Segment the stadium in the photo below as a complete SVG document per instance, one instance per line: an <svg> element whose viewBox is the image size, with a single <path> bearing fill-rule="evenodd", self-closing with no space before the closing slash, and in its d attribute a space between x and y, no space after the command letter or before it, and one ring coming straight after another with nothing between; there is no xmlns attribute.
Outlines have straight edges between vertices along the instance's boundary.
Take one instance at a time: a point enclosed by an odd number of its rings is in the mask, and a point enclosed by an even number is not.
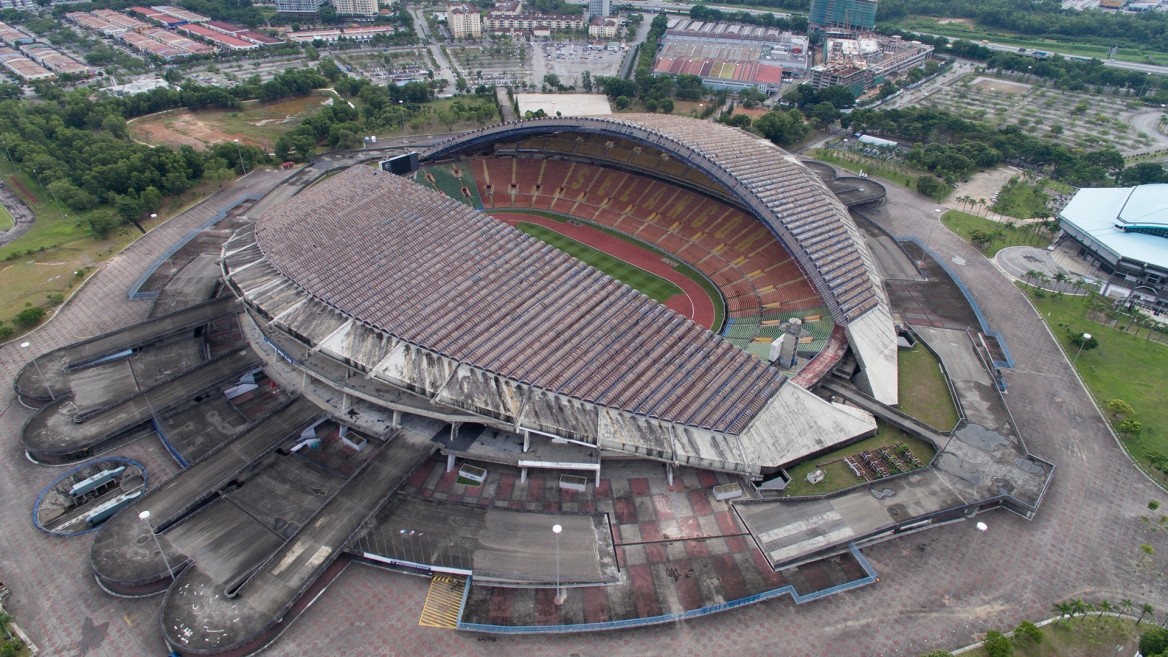
<svg viewBox="0 0 1168 657"><path fill-rule="evenodd" d="M252 314L271 348L292 357L301 350L320 357L321 367L307 374L399 412L418 411L457 425L472 422L522 435L526 452L532 439L574 441L620 454L758 477L876 430L871 415L812 395L807 389L846 361L863 389L883 403L896 402L895 332L881 285L863 241L844 208L812 172L783 150L742 131L683 118L642 114L619 119L576 118L527 121L471 132L425 152L417 183L370 168L354 167L300 193L227 243L222 261L224 277ZM584 233L585 242L616 237L642 271L664 262L666 277L687 264L693 289L659 302L525 233ZM372 398L344 385L354 375L391 387L391 397ZM770 365L783 342L796 353L794 370Z"/></svg>

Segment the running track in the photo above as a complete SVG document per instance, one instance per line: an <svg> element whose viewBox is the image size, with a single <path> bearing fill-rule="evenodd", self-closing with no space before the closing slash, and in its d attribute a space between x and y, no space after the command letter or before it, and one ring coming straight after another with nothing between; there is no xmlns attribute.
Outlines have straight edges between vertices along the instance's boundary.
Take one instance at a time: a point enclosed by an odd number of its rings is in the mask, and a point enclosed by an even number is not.
<svg viewBox="0 0 1168 657"><path fill-rule="evenodd" d="M529 223L549 229L671 282L683 290L683 294L675 295L664 302L665 306L707 328L712 328L715 315L714 303L700 285L664 262L660 254L584 224L562 223L539 215L501 212L491 212L492 216L512 226L518 223Z"/></svg>

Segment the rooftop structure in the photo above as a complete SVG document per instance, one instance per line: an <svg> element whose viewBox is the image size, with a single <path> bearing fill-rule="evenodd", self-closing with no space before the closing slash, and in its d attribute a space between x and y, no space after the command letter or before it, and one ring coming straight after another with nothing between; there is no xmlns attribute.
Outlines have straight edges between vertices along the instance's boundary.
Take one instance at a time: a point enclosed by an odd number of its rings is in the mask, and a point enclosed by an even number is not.
<svg viewBox="0 0 1168 657"><path fill-rule="evenodd" d="M9 25L0 21L0 42L8 46L15 47L26 43L30 43L36 41L36 37L27 33L20 29Z"/></svg>
<svg viewBox="0 0 1168 657"><path fill-rule="evenodd" d="M520 115L524 115L529 111L535 112L542 109L548 116L595 116L611 114L611 109L607 97L602 94L550 94L520 93L515 95Z"/></svg>
<svg viewBox="0 0 1168 657"><path fill-rule="evenodd" d="M662 73L699 75L707 86L737 90L754 87L764 92L776 92L783 77L802 77L808 67L808 41L806 36L793 34L778 29L730 23L711 23L674 16L670 23L655 65L655 72Z"/></svg>
<svg viewBox="0 0 1168 657"><path fill-rule="evenodd" d="M1058 215L1063 231L1080 245L1080 254L1097 264L1106 273L1121 276L1139 291L1162 301L1168 291L1168 184L1153 184L1124 188L1088 188L1079 190Z"/></svg>
<svg viewBox="0 0 1168 657"><path fill-rule="evenodd" d="M188 23L202 23L210 21L210 17L205 16L176 7L163 5L164 6L153 6L152 9L161 14L173 17Z"/></svg>
<svg viewBox="0 0 1168 657"><path fill-rule="evenodd" d="M190 35L210 41L216 45L232 50L248 50L258 48L259 44L214 30L199 24L186 24L179 28L179 30Z"/></svg>
<svg viewBox="0 0 1168 657"><path fill-rule="evenodd" d="M54 78L55 74L15 50L5 47L0 47L0 64L24 82L31 82L39 80L45 80Z"/></svg>
<svg viewBox="0 0 1168 657"><path fill-rule="evenodd" d="M113 10L100 9L90 12L91 15L101 19L109 23L128 30L138 30L150 27L149 24Z"/></svg>
<svg viewBox="0 0 1168 657"><path fill-rule="evenodd" d="M876 0L812 0L810 7L809 24L813 30L821 31L835 28L847 31L870 31L874 29L877 6Z"/></svg>
<svg viewBox="0 0 1168 657"><path fill-rule="evenodd" d="M485 20L485 28L493 33L502 31L525 30L547 30L551 31L566 30L584 30L584 18L580 15L523 14L518 15L500 14L490 13Z"/></svg>
<svg viewBox="0 0 1168 657"><path fill-rule="evenodd" d="M62 53L47 45L41 44L27 44L20 47L21 51L30 58L45 67L57 73L75 75L89 75L93 73L93 69L71 57Z"/></svg>
<svg viewBox="0 0 1168 657"><path fill-rule="evenodd" d="M346 39L358 41L367 41L378 35L386 34L393 35L397 29L393 26L367 26L365 27L343 28L320 30L312 30L296 32L290 32L285 35L292 42L311 42L317 40L328 42L334 42L340 39Z"/></svg>

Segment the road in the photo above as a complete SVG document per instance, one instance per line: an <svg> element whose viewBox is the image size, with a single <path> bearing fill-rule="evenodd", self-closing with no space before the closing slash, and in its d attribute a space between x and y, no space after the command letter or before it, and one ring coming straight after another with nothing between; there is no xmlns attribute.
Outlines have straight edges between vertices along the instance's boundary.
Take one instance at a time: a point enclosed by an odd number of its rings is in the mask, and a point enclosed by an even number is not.
<svg viewBox="0 0 1168 657"><path fill-rule="evenodd" d="M1122 69L1138 71L1160 75L1168 75L1168 66L1157 65L1116 60L1102 60L1104 65ZM1022 55L1031 53L1036 51L1012 45L989 42L981 44L994 51L1010 52ZM1080 56L1067 53L1059 53L1054 50L1042 50L1052 54L1059 54L1065 57L1071 58ZM942 35L929 35L933 36L944 36Z"/></svg>

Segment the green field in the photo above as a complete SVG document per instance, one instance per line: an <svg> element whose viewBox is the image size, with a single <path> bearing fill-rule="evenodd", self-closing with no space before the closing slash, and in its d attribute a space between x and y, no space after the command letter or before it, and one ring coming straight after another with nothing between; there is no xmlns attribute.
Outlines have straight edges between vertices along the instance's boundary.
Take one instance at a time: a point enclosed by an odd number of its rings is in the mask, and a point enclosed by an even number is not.
<svg viewBox="0 0 1168 657"><path fill-rule="evenodd" d="M1022 47L1032 50L1053 51L1069 55L1093 58L1103 60L1107 59L1109 47L1081 42L1045 39L971 27L960 21L941 23L935 17L913 16L903 19L887 22L888 25L911 31L944 36L953 39L964 39L974 41L988 40L994 43ZM1118 50L1115 59L1124 61L1168 64L1168 55L1161 52L1123 47Z"/></svg>
<svg viewBox="0 0 1168 657"><path fill-rule="evenodd" d="M943 214L941 220L944 225L963 239L972 242L971 238L973 231L979 230L995 236L983 251L987 257L991 258L1000 250L1011 246L1043 244L1043 240L1032 231L1019 227L996 222L957 210L952 210Z"/></svg>
<svg viewBox="0 0 1168 657"><path fill-rule="evenodd" d="M937 358L922 344L918 343L910 350L900 350L898 354L899 410L917 419L942 432L952 430L958 421L957 411Z"/></svg>
<svg viewBox="0 0 1168 657"><path fill-rule="evenodd" d="M674 284L655 275L542 226L526 223L517 223L516 228L580 260L598 270L622 282L659 302L663 302L673 296L683 294L682 290Z"/></svg>
<svg viewBox="0 0 1168 657"><path fill-rule="evenodd" d="M1085 319L1089 301L1088 297L1052 296L1038 298L1030 297L1064 350L1073 359L1076 350L1067 339L1067 328L1074 334L1089 333L1099 341L1099 348L1082 352L1075 363L1080 375L1100 405L1117 398L1128 402L1134 408L1134 418L1143 424L1141 436L1122 439L1126 449L1162 484L1168 484L1168 477L1152 468L1147 458L1150 452L1168 453L1168 405L1163 402L1163 377L1168 368L1168 345L1149 340L1143 335L1138 336Z"/></svg>
<svg viewBox="0 0 1168 657"><path fill-rule="evenodd" d="M1095 612L1041 627L1042 639L1037 645L1015 646L1013 654L1022 657L1096 657L1100 655L1133 655L1137 653L1139 634L1157 628L1156 622L1147 618L1138 627L1135 620L1107 617L1099 618ZM985 647L979 647L964 653L962 657L989 657ZM1085 599L1084 601L1098 607L1102 600ZM1117 607L1117 600L1111 599L1110 604ZM1003 627L999 631L1005 632L1011 629ZM1133 612L1139 614L1138 606Z"/></svg>
<svg viewBox="0 0 1168 657"><path fill-rule="evenodd" d="M928 174L928 171L917 171L885 161L855 153L831 149L817 149L810 154L814 158L853 173L863 172L869 176L886 180L907 188L915 190L917 177Z"/></svg>
<svg viewBox="0 0 1168 657"><path fill-rule="evenodd" d="M993 205L992 210L996 213L1020 219L1043 218L1049 216L1048 204L1050 197L1042 187L1019 180L1012 180L1001 189L997 202Z"/></svg>
<svg viewBox="0 0 1168 657"><path fill-rule="evenodd" d="M0 205L0 231L5 231L9 230L15 226L15 219L7 209Z"/></svg>

